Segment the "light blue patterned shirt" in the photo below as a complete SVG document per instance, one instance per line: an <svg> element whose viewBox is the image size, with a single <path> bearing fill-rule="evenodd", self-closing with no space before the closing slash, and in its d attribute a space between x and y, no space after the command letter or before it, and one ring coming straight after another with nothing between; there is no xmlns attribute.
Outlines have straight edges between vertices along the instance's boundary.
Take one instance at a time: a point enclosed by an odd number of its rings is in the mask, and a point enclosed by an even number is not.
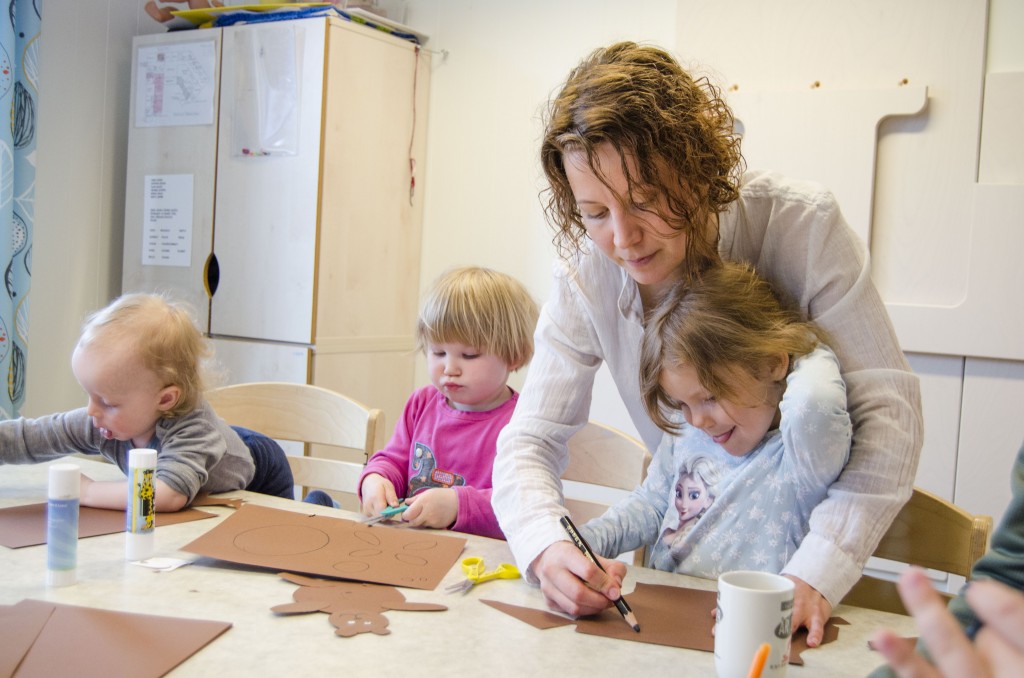
<svg viewBox="0 0 1024 678"><path fill-rule="evenodd" d="M580 529L594 550L608 558L647 545L649 567L713 579L723 572L741 569L781 572L807 533L810 512L826 495L829 486L841 471L849 455L852 431L846 403L846 391L834 353L822 345L794 362L782 401L780 427L769 432L756 448L743 457L732 456L702 431L684 423L680 435L665 435L653 458L647 478L629 497ZM681 528L675 497L681 469L690 469L699 457L711 486L704 488L714 499L693 523Z"/></svg>

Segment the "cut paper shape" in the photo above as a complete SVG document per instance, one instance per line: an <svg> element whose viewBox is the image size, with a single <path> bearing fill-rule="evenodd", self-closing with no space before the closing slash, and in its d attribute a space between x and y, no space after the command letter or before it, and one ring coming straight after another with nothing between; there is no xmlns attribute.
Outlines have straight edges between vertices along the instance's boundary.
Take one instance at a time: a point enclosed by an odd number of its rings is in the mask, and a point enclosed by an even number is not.
<svg viewBox="0 0 1024 678"><path fill-rule="evenodd" d="M152 557L144 560L132 561L131 564L138 566L145 567L158 572L169 572L191 563L191 561L177 558L161 557Z"/></svg>
<svg viewBox="0 0 1024 678"><path fill-rule="evenodd" d="M343 581L318 579L287 573L279 573L282 578L300 586L293 594L294 602L275 606L270 609L276 614L285 615L325 612L329 614L329 621L336 629L335 634L344 637L350 637L363 633L374 633L378 635L389 635L389 621L382 613L391 610L422 611L441 611L449 609L441 604L408 602L402 593L392 586Z"/></svg>
<svg viewBox="0 0 1024 678"><path fill-rule="evenodd" d="M202 536L184 546L182 550L226 561L319 576L422 589L434 589L457 560L467 540L426 530L373 526L326 515L312 515L248 504L244 504L240 509Z"/></svg>
<svg viewBox="0 0 1024 678"><path fill-rule="evenodd" d="M625 623L616 608L610 608L595 616L573 620L538 610L487 600L481 601L539 629L575 624L578 633L631 641L713 652L714 640L712 632L717 595L717 591L638 583L628 599L641 627L639 634ZM808 649L806 628L793 634L791 646L790 664L803 665L802 652ZM833 617L826 624L821 645L836 641L839 631L837 625L848 624L843 618Z"/></svg>
<svg viewBox="0 0 1024 678"><path fill-rule="evenodd" d="M201 494L196 496L190 506L194 507L203 506L225 506L237 509L245 502L242 498L235 498L225 497L218 495Z"/></svg>
<svg viewBox="0 0 1024 678"><path fill-rule="evenodd" d="M228 622L188 619L119 612L26 599L12 606L0 606L0 636L5 640L0 646L0 675L22 678L66 675L71 665L79 678L111 678L119 676L139 678L163 676L233 626ZM10 673L1 672L14 666Z"/></svg>
<svg viewBox="0 0 1024 678"><path fill-rule="evenodd" d="M0 647L0 676L6 678L14 675L19 665L42 631L53 612L53 608L41 605L0 606L0 635L5 640Z"/></svg>
<svg viewBox="0 0 1024 678"><path fill-rule="evenodd" d="M46 503L37 503L0 509L0 544L9 548L17 548L46 544ZM125 511L94 508L81 506L79 514L79 538L83 538L124 532L126 523ZM178 512L158 513L156 519L157 527L216 517L214 513L187 509Z"/></svg>
<svg viewBox="0 0 1024 678"><path fill-rule="evenodd" d="M908 652L915 650L917 645L918 637L897 637L896 642L905 646ZM869 640L867 644L869 649L873 651L878 651L878 648L873 640Z"/></svg>
<svg viewBox="0 0 1024 678"><path fill-rule="evenodd" d="M493 600L481 599L481 602L542 630L575 624L576 620L551 612L521 607Z"/></svg>

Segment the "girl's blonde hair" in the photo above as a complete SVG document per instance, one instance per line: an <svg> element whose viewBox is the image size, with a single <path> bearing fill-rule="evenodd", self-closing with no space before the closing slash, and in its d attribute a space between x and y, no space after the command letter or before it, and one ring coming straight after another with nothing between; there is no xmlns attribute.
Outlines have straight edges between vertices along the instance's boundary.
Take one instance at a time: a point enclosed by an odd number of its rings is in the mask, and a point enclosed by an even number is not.
<svg viewBox="0 0 1024 678"><path fill-rule="evenodd" d="M524 286L511 276L490 269L478 267L466 267L450 270L438 278L424 300L416 327L417 348L426 351L429 344L458 342L501 358L510 368L517 369L529 362L533 354L533 334L538 316L537 305Z"/></svg>
<svg viewBox="0 0 1024 678"><path fill-rule="evenodd" d="M741 394L736 387L737 376L744 374L759 381L765 380L774 368L780 355L789 356L789 370L795 359L812 351L819 342L827 343L828 339L823 330L782 305L770 284L761 278L746 264L725 262L699 274L689 282L676 283L648 317L641 348L640 382L643 404L653 422L664 431L677 433L681 426L672 422L666 414L679 408L679 404L664 391L659 382L663 370L688 365L695 370L702 385L715 398L741 404L750 399L747 394Z"/></svg>
<svg viewBox="0 0 1024 678"><path fill-rule="evenodd" d="M708 228L710 219L738 197L743 163L732 114L717 88L706 78L694 78L665 50L630 42L622 42L593 51L570 73L560 92L550 101L545 118L545 131L541 149L541 162L550 186L546 189L545 212L556 233L553 241L564 257L580 249L587 234L565 170L566 153L580 153L597 178L606 175L596 163L597 147L606 142L618 151L632 200L640 204L651 191L664 197L668 214L658 214L687 241L684 279L718 262L716 229ZM630 170L629 159L635 163L635 174Z"/></svg>
<svg viewBox="0 0 1024 678"><path fill-rule="evenodd" d="M212 349L199 330L187 305L156 294L133 293L123 295L104 308L87 317L81 331L78 346L107 345L134 352L145 368L153 372L164 386L177 386L180 390L178 401L163 414L163 418L174 418L196 409L204 389L202 362L212 354Z"/></svg>

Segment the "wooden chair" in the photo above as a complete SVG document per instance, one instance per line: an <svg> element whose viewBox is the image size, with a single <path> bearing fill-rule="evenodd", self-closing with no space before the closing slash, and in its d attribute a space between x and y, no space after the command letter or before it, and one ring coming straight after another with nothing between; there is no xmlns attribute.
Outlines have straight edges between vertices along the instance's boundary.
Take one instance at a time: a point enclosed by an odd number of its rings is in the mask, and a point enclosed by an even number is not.
<svg viewBox="0 0 1024 678"><path fill-rule="evenodd" d="M911 498L901 510L875 550L873 556L968 577L974 564L987 548L993 521L989 516L970 514L957 506L923 489L915 488ZM846 604L902 614L908 614L897 592L895 582L864 575L842 601Z"/></svg>
<svg viewBox="0 0 1024 678"><path fill-rule="evenodd" d="M383 414L381 410L368 407L337 392L314 385L278 382L253 382L216 388L207 392L206 397L217 414L230 424L251 429L279 441L293 441L305 444L303 456L289 455L288 459L296 484L302 486L303 497L311 487L325 490L346 508L359 508L356 496L358 479L368 457L383 446Z"/></svg>
<svg viewBox="0 0 1024 678"><path fill-rule="evenodd" d="M579 525L604 513L606 509L630 492L644 480L652 457L642 442L614 428L590 421L568 440L569 463L562 477L565 497L565 504L574 522ZM633 563L642 565L646 549L639 549L634 554Z"/></svg>

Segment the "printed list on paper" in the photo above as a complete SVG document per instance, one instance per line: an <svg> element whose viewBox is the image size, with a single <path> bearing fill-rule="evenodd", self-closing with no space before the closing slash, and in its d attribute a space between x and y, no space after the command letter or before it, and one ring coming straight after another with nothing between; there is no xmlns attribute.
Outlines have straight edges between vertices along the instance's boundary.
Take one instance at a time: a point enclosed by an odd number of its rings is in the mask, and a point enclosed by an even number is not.
<svg viewBox="0 0 1024 678"><path fill-rule="evenodd" d="M190 174L173 174L169 175L146 175L144 183L144 228L142 246L142 265L191 267L191 255L193 203L193 186L194 176Z"/></svg>

